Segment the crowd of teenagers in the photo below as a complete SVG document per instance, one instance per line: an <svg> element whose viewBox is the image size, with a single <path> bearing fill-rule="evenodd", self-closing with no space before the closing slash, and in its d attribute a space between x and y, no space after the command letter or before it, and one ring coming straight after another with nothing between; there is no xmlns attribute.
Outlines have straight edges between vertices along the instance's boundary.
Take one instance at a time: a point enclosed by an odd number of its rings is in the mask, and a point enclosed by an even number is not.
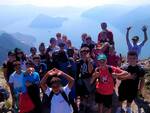
<svg viewBox="0 0 150 113"><path fill-rule="evenodd" d="M120 113L125 110L128 113L132 113L131 105L134 100L138 94L142 95L142 91L144 86L144 81L145 71L142 67L138 62L141 51L142 48L148 39L147 34L147 27L145 26L142 27L142 31L144 34L144 41L139 42L139 36L134 36L130 42L129 35L130 27L127 28L126 39L128 50L126 59L123 59L122 56L117 54L115 50L115 44L113 34L110 30L107 29L107 23L103 22L101 25L101 30L98 36L97 42L93 41L91 36L85 33L81 35L82 44L79 50L73 46L71 40L69 40L67 36L57 32L56 37L50 39L49 43L49 47L45 47L44 43L40 44L38 49L35 47L31 47L29 55L25 54L20 48L16 48L12 51L8 51L8 58L3 65L4 77L10 88L11 93L12 97L12 107L16 113L113 113ZM113 95L117 93L118 99L118 103L117 109L113 112L113 105L117 103L113 101ZM121 107L124 101L127 101L127 104L125 108ZM124 44L122 41L119 45Z"/></svg>

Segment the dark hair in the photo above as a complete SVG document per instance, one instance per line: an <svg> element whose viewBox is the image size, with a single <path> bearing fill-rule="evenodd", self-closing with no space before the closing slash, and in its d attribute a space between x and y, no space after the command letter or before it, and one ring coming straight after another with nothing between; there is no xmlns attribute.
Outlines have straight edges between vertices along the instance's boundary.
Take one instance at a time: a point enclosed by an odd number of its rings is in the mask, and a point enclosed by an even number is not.
<svg viewBox="0 0 150 113"><path fill-rule="evenodd" d="M61 79L60 78L55 76L54 78L53 76L50 82L52 86L53 83L61 83Z"/></svg>
<svg viewBox="0 0 150 113"><path fill-rule="evenodd" d="M33 60L38 59L40 59L40 56L38 55L34 55L33 58Z"/></svg>
<svg viewBox="0 0 150 113"><path fill-rule="evenodd" d="M8 56L13 55L15 55L15 52L13 51L9 51L8 54Z"/></svg>
<svg viewBox="0 0 150 113"><path fill-rule="evenodd" d="M129 51L128 54L128 56L134 56L138 57L138 56L137 52L133 51Z"/></svg>
<svg viewBox="0 0 150 113"><path fill-rule="evenodd" d="M14 61L13 62L13 66L16 66L17 64L21 64L20 61L16 60Z"/></svg>
<svg viewBox="0 0 150 113"><path fill-rule="evenodd" d="M50 41L51 44L54 40L55 41L57 40L55 38L51 38Z"/></svg>
<svg viewBox="0 0 150 113"><path fill-rule="evenodd" d="M36 47L31 47L30 50L31 53L33 49L34 50L37 52L37 51Z"/></svg>

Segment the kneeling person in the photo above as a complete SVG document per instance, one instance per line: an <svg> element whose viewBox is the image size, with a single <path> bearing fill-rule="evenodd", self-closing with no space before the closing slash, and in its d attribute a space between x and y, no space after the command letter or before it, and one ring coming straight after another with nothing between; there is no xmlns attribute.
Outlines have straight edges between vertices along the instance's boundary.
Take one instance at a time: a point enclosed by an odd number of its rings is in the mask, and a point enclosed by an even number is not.
<svg viewBox="0 0 150 113"><path fill-rule="evenodd" d="M48 102L46 106L49 106L49 113L73 113L72 106L70 104L68 96L74 83L74 79L70 76L59 70L54 68L55 69L50 70L44 77L41 82L41 86L43 90L48 97ZM68 80L68 84L64 87L60 87L63 85L61 85L61 81L59 77L60 76L62 76ZM50 77L52 77L51 81L50 79L51 89L47 84L47 80Z"/></svg>

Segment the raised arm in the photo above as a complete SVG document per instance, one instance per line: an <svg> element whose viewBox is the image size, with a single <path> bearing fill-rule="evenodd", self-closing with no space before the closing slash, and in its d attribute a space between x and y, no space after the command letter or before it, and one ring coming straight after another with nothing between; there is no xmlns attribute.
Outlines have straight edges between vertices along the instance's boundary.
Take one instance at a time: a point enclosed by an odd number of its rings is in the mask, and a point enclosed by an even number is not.
<svg viewBox="0 0 150 113"><path fill-rule="evenodd" d="M142 41L143 45L147 42L148 38L147 32L147 28L148 27L144 26L143 25L142 30L144 33L144 40L143 43Z"/></svg>
<svg viewBox="0 0 150 113"><path fill-rule="evenodd" d="M41 85L42 90L45 92L48 87L46 82L49 76L55 75L54 74L54 69L53 69L49 71L45 74L45 75L41 81L40 85Z"/></svg>
<svg viewBox="0 0 150 113"><path fill-rule="evenodd" d="M68 87L71 89L73 87L74 83L74 78L60 70L56 69L57 71L57 75L59 76L63 76L66 80L67 78L68 83Z"/></svg>
<svg viewBox="0 0 150 113"><path fill-rule="evenodd" d="M129 32L131 28L132 27L128 27L127 29L126 36L126 41L128 46L132 44L130 44L129 36Z"/></svg>

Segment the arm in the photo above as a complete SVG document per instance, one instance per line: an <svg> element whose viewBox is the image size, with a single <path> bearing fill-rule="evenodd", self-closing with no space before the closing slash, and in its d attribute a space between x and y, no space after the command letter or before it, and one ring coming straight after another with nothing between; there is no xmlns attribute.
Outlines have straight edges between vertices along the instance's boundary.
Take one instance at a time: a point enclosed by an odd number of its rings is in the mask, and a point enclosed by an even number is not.
<svg viewBox="0 0 150 113"><path fill-rule="evenodd" d="M94 74L93 72L92 78L90 83L93 84L96 79L100 77L99 76L98 68L96 68Z"/></svg>
<svg viewBox="0 0 150 113"><path fill-rule="evenodd" d="M91 57L88 61L88 71L91 75L92 73L94 68L93 65Z"/></svg>
<svg viewBox="0 0 150 113"><path fill-rule="evenodd" d="M144 33L144 41L140 44L144 45L147 41L148 39L147 32L147 27L145 26L143 26L142 30Z"/></svg>
<svg viewBox="0 0 150 113"><path fill-rule="evenodd" d="M128 47L131 45L129 38L129 32L131 28L132 27L128 27L127 29L126 36L126 40Z"/></svg>
<svg viewBox="0 0 150 113"><path fill-rule="evenodd" d="M62 76L66 79L68 80L68 86L70 90L73 86L74 84L74 78L73 78L69 75L63 72L64 71L57 70L57 74L58 76Z"/></svg>
<svg viewBox="0 0 150 113"><path fill-rule="evenodd" d="M45 92L48 87L46 82L49 76L53 75L53 71L55 69L52 69L52 70L48 71L45 75L41 81L40 85L43 91Z"/></svg>
<svg viewBox="0 0 150 113"><path fill-rule="evenodd" d="M139 88L140 93L142 93L142 91L144 87L145 81L144 77L140 79Z"/></svg>

